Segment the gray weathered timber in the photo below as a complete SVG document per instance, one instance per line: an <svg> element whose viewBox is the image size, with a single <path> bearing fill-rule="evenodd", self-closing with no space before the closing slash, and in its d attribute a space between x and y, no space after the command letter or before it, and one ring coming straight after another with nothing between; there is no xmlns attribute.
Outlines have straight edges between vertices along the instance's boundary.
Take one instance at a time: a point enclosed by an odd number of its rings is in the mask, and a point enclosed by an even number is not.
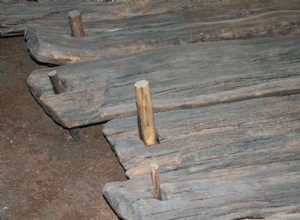
<svg viewBox="0 0 300 220"><path fill-rule="evenodd" d="M159 135L160 143L150 148L146 147L138 138L138 131L136 117L132 117L113 120L104 125L103 131L119 158L130 180L125 182L108 183L104 188L104 195L117 214L124 219L247 219L298 219L300 215L300 189L299 185L300 177L300 94L280 97L268 97L223 104L196 109L179 110L155 114L156 129ZM150 165L154 162L160 166L160 180L163 201L153 199L152 192L150 170Z"/></svg>
<svg viewBox="0 0 300 220"><path fill-rule="evenodd" d="M96 1L74 0L73 1L65 0L56 1L50 0L37 1L39 2L31 1L16 1L5 4L0 2L0 37L23 35L27 24L32 22L36 22L48 28L57 23L67 25L67 16L69 11L76 9L81 11L83 18L83 22L88 22L102 20L117 19L141 15L150 14L162 13L167 11L178 10L183 7L205 1L201 0L192 1L190 0L170 2L166 2L162 0L156 1L138 2L129 0L125 1L102 2Z"/></svg>
<svg viewBox="0 0 300 220"><path fill-rule="evenodd" d="M33 58L40 62L58 65L69 63L108 58L115 56L125 56L147 50L151 50L162 47L192 43L203 41L209 41L235 39L245 39L255 37L286 35L299 34L300 14L300 7L299 0L295 1L280 1L276 0L268 1L258 1L249 1L223 2L216 5L214 1L209 4L204 5L195 3L193 7L183 7L179 10L162 13L127 18L120 20L104 20L89 22L83 22L85 27L86 37L78 39L70 36L69 25L64 22L51 22L51 25L39 24L30 23L26 28L25 36L29 52Z"/></svg>
<svg viewBox="0 0 300 220"><path fill-rule="evenodd" d="M296 93L300 93L300 37L273 38L232 41L219 41L165 48L117 59L112 59L67 65L50 69L37 70L29 75L28 84L31 92L49 115L62 126L70 128L106 121L118 117L122 117L135 114L136 112L134 85L137 81L146 79L150 82L154 111L165 111L183 108L192 108L267 96L277 96ZM67 88L67 92L60 95L55 95L47 73L53 70L57 71Z"/></svg>
<svg viewBox="0 0 300 220"><path fill-rule="evenodd" d="M146 182L150 175L138 177L125 183L117 183L107 184L104 188L104 195L112 207L122 219L188 219L192 220L197 219L227 220L248 219L275 219L271 217L278 215L277 212L281 213L281 219L285 219L293 213L294 220L298 219L300 215L299 210L299 196L300 196L298 183L300 179L299 170L299 163L292 163L285 167L281 162L270 164L270 169L265 169L258 166L251 167L252 170L238 172L232 171L224 171L220 176L205 178L200 173L197 179L172 183L168 182L161 184L161 187L166 190L165 194L172 196L162 201L152 198L150 183Z"/></svg>
<svg viewBox="0 0 300 220"><path fill-rule="evenodd" d="M115 150L129 177L141 174L147 173L149 164L153 157L160 168L160 173L171 172L175 167L178 172L178 164L183 165L182 169L187 168L182 164L199 164L199 168L204 169L210 168L210 164L202 165L208 157L217 158L231 156L233 162L231 165L241 166L234 158L238 153L244 155L244 163L247 163L246 157L250 155L254 151L263 153L266 149L272 151L268 158L274 157L280 151L290 150L287 148L283 150L281 145L289 139L299 140L300 137L294 136L290 133L294 130L299 131L300 108L298 104L300 103L299 95L292 96L272 97L255 99L226 104L222 104L196 109L189 109L159 113L155 113L155 121L160 143L147 150L139 140L136 117L116 119L105 124L103 131L112 146L116 146L116 149L122 149L120 153ZM130 150L125 150L123 146L130 146ZM300 144L295 141L295 147ZM207 153L201 154L202 149ZM132 152L133 144L136 148ZM254 158L249 161L254 163ZM229 156L225 151L228 150ZM256 156L260 158L261 154ZM194 156L197 160L193 160ZM118 144L122 145L120 148Z"/></svg>
<svg viewBox="0 0 300 220"><path fill-rule="evenodd" d="M69 11L80 8L80 9L85 15L84 19L89 20L92 18L96 20L101 18L105 19L105 10L102 3L86 2L81 1L69 3L68 1L47 2L43 3L33 1L29 2L23 2L1 5L0 12L1 10L0 21L0 37L11 36L16 36L24 34L25 28L28 22L32 22L34 21L43 23L47 28L53 23L51 22L63 21L68 19L67 15ZM110 8L110 5L105 7ZM109 14L111 17L112 15L110 12ZM112 8L115 6L111 6Z"/></svg>

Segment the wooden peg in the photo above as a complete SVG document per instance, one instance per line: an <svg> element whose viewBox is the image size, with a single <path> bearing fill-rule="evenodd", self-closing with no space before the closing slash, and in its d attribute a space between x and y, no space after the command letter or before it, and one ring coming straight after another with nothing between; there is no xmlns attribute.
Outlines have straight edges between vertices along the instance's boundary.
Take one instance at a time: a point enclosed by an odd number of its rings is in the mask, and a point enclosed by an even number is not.
<svg viewBox="0 0 300 220"><path fill-rule="evenodd" d="M80 12L76 10L72 11L70 11L68 15L69 21L71 28L71 35L75 37L84 37L85 35L85 34L82 23L81 16Z"/></svg>
<svg viewBox="0 0 300 220"><path fill-rule="evenodd" d="M141 80L143 81L136 82L135 85L136 102L137 106L138 116L138 125L140 137L147 147L155 144L157 143L157 139L156 132L154 124L153 109L150 91L149 86L149 82L145 80Z"/></svg>
<svg viewBox="0 0 300 220"><path fill-rule="evenodd" d="M66 87L65 87L63 82L59 77L57 73L58 72L54 70L54 71L49 72L48 75L49 78L53 87L53 89L56 95L57 94L61 94L65 92L66 92Z"/></svg>
<svg viewBox="0 0 300 220"><path fill-rule="evenodd" d="M153 196L157 199L161 200L162 199L161 194L160 186L159 173L159 167L156 163L152 163L151 166L151 176L153 188Z"/></svg>
<svg viewBox="0 0 300 220"><path fill-rule="evenodd" d="M59 77L57 71L56 72L55 70L48 73L48 76L50 80L55 94L61 94L66 92L67 90L63 82ZM74 128L72 129L68 129L69 132L72 138L77 141L81 139L80 138L79 129Z"/></svg>

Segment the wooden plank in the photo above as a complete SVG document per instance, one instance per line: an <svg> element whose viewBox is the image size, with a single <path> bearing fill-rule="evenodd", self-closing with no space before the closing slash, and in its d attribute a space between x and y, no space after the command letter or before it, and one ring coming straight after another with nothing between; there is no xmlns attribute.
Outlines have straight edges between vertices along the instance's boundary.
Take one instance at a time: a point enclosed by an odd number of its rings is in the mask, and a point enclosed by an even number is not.
<svg viewBox="0 0 300 220"><path fill-rule="evenodd" d="M154 112L165 111L176 109L193 108L267 96L276 96L299 93L300 78L299 74L300 62L300 37L273 38L232 41L220 41L165 48L117 59L110 59L76 64L35 71L28 77L28 84L32 93L44 108L47 113L63 126L70 128L106 121L114 118L132 115L136 113L134 85L137 81L144 79L150 81ZM48 72L56 70L67 87L67 92L60 95L55 95L48 76Z"/></svg>
<svg viewBox="0 0 300 220"><path fill-rule="evenodd" d="M125 182L108 183L104 188L104 194L109 203L119 216L125 219L279 219L294 219L300 216L300 189L299 185L300 175L300 137L300 95L279 97L270 97L212 106L199 109L180 110L155 114L156 127L160 138L160 143L148 149L138 138L138 130L135 117L124 118L113 120L104 125L103 131L109 141L116 152L130 180ZM160 180L163 201L155 200L152 195L150 168L152 161L160 165Z"/></svg>
<svg viewBox="0 0 300 220"><path fill-rule="evenodd" d="M186 7L188 5L194 4L194 2L203 2L204 0L191 1L191 0L171 2L159 1L145 1L141 2L131 1L125 1L102 2L94 0L93 1L87 0L75 0L71 1L67 0L62 1L46 0L41 0L37 2L35 1L10 1L10 3L5 4L0 3L0 37L9 36L14 36L23 35L28 22L36 22L45 27L49 27L49 24L53 25L57 23L68 25L67 16L69 11L76 9L82 11L83 22L88 22L102 20L117 19L141 15L161 13L172 10L177 10L182 7Z"/></svg>
<svg viewBox="0 0 300 220"><path fill-rule="evenodd" d="M116 152L129 177L147 173L149 169L149 164L154 157L156 162L160 167L160 173L170 172L174 169L179 170L178 164L182 164L182 169L186 168L184 164L198 164L203 167L204 160L230 156L232 153L232 164L239 165L233 155L243 154L245 158L255 151L265 153L272 149L273 155L268 156L271 158L276 155L277 150L282 151L281 146L289 140L299 140L298 136L293 137L291 132L299 127L299 113L300 109L298 105L300 101L299 95L288 96L263 98L219 105L216 105L198 109L188 109L155 114L155 119L157 130L159 136L160 144L154 146L150 149L145 149L143 144L131 151L132 145L128 151L123 148L121 153ZM103 131L112 146L118 149L118 144L123 142L126 143L127 138L138 139L138 133L136 117L125 118L127 119L122 118L114 120L105 124ZM215 169L209 166L201 168L209 169ZM132 139L127 146L131 145ZM225 154L227 149L229 154ZM202 150L206 154L201 154ZM192 160L196 156L197 160ZM284 136L289 135L288 139ZM180 153L177 152L180 147ZM139 143L137 139L135 143ZM293 147L293 141L291 143Z"/></svg>
<svg viewBox="0 0 300 220"><path fill-rule="evenodd" d="M43 24L31 24L27 26L25 37L28 43L27 45L29 52L33 58L40 62L58 65L69 63L108 58L115 56L125 56L147 50L155 49L162 47L192 43L203 41L209 41L235 39L243 39L256 37L299 34L300 12L300 7L299 0L295 1L283 1L273 0L271 1L230 1L216 6L214 2L204 5L196 4L192 7L181 8L181 10L167 12L154 15L147 15L119 20L106 20L91 22L84 22L85 31L87 36L80 39L70 36L69 25L64 22L51 22L51 26Z"/></svg>
<svg viewBox="0 0 300 220"><path fill-rule="evenodd" d="M166 194L172 197L162 201L151 198L151 188L147 183L144 187L146 180L142 181L142 177L127 181L126 183L118 183L106 184L104 188L104 195L117 214L123 219L211 219L216 220L231 219L235 220L242 219L274 219L273 216L281 216L281 219L289 219L285 216L299 216L299 188L296 183L299 183L299 173L295 170L300 168L293 163L289 166L294 172L286 168L282 168L282 163L269 165L275 165L275 169L272 167L263 173L261 167L251 167L254 169L245 173L231 174L222 177L202 178L199 174L199 179L183 182L162 184L162 186L168 190ZM150 178L145 176L144 179Z"/></svg>

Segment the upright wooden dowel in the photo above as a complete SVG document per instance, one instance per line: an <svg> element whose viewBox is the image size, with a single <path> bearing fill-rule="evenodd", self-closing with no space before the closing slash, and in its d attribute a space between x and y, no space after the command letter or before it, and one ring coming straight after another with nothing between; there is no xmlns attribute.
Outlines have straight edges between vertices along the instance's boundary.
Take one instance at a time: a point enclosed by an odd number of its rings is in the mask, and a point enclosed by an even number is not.
<svg viewBox="0 0 300 220"><path fill-rule="evenodd" d="M50 80L55 94L61 94L66 92L67 90L63 82L58 75L57 70L56 72L55 70L48 73L48 76ZM75 129L70 129L68 130L71 136L74 140L80 140L80 137L79 130L74 128Z"/></svg>
<svg viewBox="0 0 300 220"><path fill-rule="evenodd" d="M151 166L151 176L153 188L153 196L157 199L161 200L162 199L161 194L160 186L159 173L159 167L156 163L152 163Z"/></svg>
<svg viewBox="0 0 300 220"><path fill-rule="evenodd" d="M141 80L143 81L136 82L135 85L136 102L137 106L138 116L138 125L140 137L147 147L156 144L157 142L156 130L155 129L153 113L153 109L150 91L149 86L149 82L145 80Z"/></svg>
<svg viewBox="0 0 300 220"><path fill-rule="evenodd" d="M61 94L65 92L66 92L66 87L65 87L63 82L59 77L57 73L58 72L54 70L54 71L49 72L48 75L49 78L52 84L54 92L56 93L54 94Z"/></svg>
<svg viewBox="0 0 300 220"><path fill-rule="evenodd" d="M85 35L85 34L82 23L81 16L80 12L76 10L72 11L70 11L68 15L69 21L71 28L71 35L75 37L84 37Z"/></svg>

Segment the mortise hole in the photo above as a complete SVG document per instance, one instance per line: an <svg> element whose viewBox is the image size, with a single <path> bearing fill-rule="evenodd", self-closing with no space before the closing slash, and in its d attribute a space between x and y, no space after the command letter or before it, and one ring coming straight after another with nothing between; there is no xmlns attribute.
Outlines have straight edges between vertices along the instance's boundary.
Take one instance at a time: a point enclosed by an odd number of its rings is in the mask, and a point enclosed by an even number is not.
<svg viewBox="0 0 300 220"><path fill-rule="evenodd" d="M160 188L161 196L161 200L159 201L167 201L168 199L168 191L167 193L168 189L167 191L161 184Z"/></svg>
<svg viewBox="0 0 300 220"><path fill-rule="evenodd" d="M161 189L161 200L159 201L167 201L168 200L166 192Z"/></svg>
<svg viewBox="0 0 300 220"><path fill-rule="evenodd" d="M156 134L156 138L157 144L160 144L160 136L157 130L155 129Z"/></svg>

